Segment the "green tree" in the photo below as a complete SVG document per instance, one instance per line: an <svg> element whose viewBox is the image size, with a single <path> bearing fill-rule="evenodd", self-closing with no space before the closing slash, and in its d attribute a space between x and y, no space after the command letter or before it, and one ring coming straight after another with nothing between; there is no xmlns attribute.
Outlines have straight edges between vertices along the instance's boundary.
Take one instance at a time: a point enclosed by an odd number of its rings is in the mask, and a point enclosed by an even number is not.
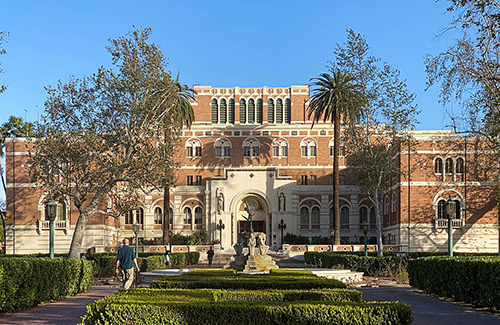
<svg viewBox="0 0 500 325"><path fill-rule="evenodd" d="M183 126L190 128L195 118L193 109L190 100L194 100L195 91L188 86L181 84L179 78L180 74L178 74L174 84L176 95L175 101L173 103L176 107L178 112L177 116L173 116L174 120L173 122L178 123L178 126L182 128ZM170 187L174 185L175 175L175 169L171 169L169 173L165 173L163 180L164 205L163 206L164 215L163 224L163 232L162 241L164 245L171 241L170 228L170 211L169 207L170 197ZM164 132L164 138L168 137L169 130L165 129ZM167 155L164 157L168 157L168 153Z"/></svg>
<svg viewBox="0 0 500 325"><path fill-rule="evenodd" d="M365 101L360 114L362 118L358 124L351 123L346 125L344 136L347 164L356 171L361 191L369 198L375 209L377 235L378 255L382 256L382 211L381 202L384 195L388 193L389 188L403 172L395 159L395 153L403 147L408 149L411 139L407 128L414 126L419 111L414 103L415 95L407 90L406 80L401 80L400 72L369 53L370 49L364 37L348 29L348 39L344 46L338 46L336 50L337 65L355 76L356 83L361 84L363 97Z"/></svg>
<svg viewBox="0 0 500 325"><path fill-rule="evenodd" d="M69 198L79 212L69 252L69 258L78 258L81 251L85 228L89 219L97 214L114 217L137 206L139 194L161 189L163 184L160 180L175 166L171 158L180 130L175 118L179 114L177 105L172 104L177 98L175 86L170 74L165 70L166 60L158 46L147 42L152 28L135 29L119 39L110 39L109 52L116 70L100 68L96 74L82 79L73 78L67 83L60 82L54 87L46 87L48 93L42 122L37 125L35 147L31 150L29 162L31 175L36 182L49 193L48 199ZM160 139L164 130L169 130L169 138Z"/></svg>
<svg viewBox="0 0 500 325"><path fill-rule="evenodd" d="M332 67L329 73L323 73L317 78L311 78L313 90L308 110L308 118L313 118L313 125L321 119L325 122L330 120L333 125L334 131L333 175L333 191L334 223L334 244L340 245L340 222L339 199L339 161L340 133L341 119L345 122L354 122L359 118L359 114L364 101L360 90L360 86L356 84L352 75L344 71Z"/></svg>

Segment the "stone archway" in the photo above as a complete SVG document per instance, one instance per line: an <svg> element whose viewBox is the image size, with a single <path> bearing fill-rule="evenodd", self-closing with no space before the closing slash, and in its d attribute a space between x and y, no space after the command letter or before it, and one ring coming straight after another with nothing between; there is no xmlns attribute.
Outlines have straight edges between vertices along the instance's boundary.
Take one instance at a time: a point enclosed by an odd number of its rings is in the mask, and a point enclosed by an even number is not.
<svg viewBox="0 0 500 325"><path fill-rule="evenodd" d="M249 230L250 226L250 222L247 220L248 214L245 210L245 205L248 205L254 212L252 224L253 230L256 232L264 232L269 239L269 213L270 209L268 200L264 193L253 192L240 193L231 203L231 209L233 216L232 223L234 227L233 240L234 244L237 241L237 236L240 232Z"/></svg>

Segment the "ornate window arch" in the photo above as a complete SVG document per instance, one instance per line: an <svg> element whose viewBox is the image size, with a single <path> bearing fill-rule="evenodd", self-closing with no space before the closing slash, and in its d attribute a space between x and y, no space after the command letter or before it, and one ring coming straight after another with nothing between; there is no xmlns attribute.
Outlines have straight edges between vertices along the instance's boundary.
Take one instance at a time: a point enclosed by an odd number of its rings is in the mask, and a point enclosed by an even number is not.
<svg viewBox="0 0 500 325"><path fill-rule="evenodd" d="M197 138L191 138L187 140L185 145L187 158L188 157L201 157L203 145L201 140Z"/></svg>
<svg viewBox="0 0 500 325"><path fill-rule="evenodd" d="M455 169L457 174L461 174L464 173L464 164L465 166L464 159L460 157L456 159L456 169Z"/></svg>
<svg viewBox="0 0 500 325"><path fill-rule="evenodd" d="M436 175L437 174L442 174L443 172L443 162L442 158L436 158L434 161L434 165Z"/></svg>
<svg viewBox="0 0 500 325"><path fill-rule="evenodd" d="M217 138L214 143L215 153L215 157L221 158L225 158L230 157L231 149L231 143L229 139L225 138Z"/></svg>
<svg viewBox="0 0 500 325"><path fill-rule="evenodd" d="M350 216L349 218L350 212L349 206L345 205L340 208L340 222L341 228L345 229L349 229L349 222Z"/></svg>
<svg viewBox="0 0 500 325"><path fill-rule="evenodd" d="M307 206L303 206L300 210L300 228L303 229L308 229L310 228L309 209Z"/></svg>
<svg viewBox="0 0 500 325"><path fill-rule="evenodd" d="M276 124L282 124L284 120L283 101L280 97L276 101Z"/></svg>
<svg viewBox="0 0 500 325"><path fill-rule="evenodd" d="M202 224L203 216L203 210L200 206L196 206L194 210L194 224L196 225L200 225Z"/></svg>
<svg viewBox="0 0 500 325"><path fill-rule="evenodd" d="M185 225L192 225L193 221L192 215L192 211L191 207L186 206L183 210L184 216L184 220L183 218L184 224Z"/></svg>
<svg viewBox="0 0 500 325"><path fill-rule="evenodd" d="M452 158L447 158L445 161L445 173L448 174L453 174L454 169L454 165L453 160Z"/></svg>
<svg viewBox="0 0 500 325"><path fill-rule="evenodd" d="M246 124L247 122L247 113L246 100L245 98L241 98L239 102L240 120L240 124Z"/></svg>
<svg viewBox="0 0 500 325"><path fill-rule="evenodd" d="M272 146L273 156L276 157L287 157L288 155L288 143L286 139L282 138L274 138L272 142Z"/></svg>
<svg viewBox="0 0 500 325"><path fill-rule="evenodd" d="M160 224L161 226L163 219L163 212L162 208L157 206L157 207L154 208L154 224Z"/></svg>
<svg viewBox="0 0 500 325"><path fill-rule="evenodd" d="M301 156L304 157L316 157L317 144L315 140L312 138L306 138L302 139L300 144L301 148Z"/></svg>
<svg viewBox="0 0 500 325"><path fill-rule="evenodd" d="M247 138L243 141L243 145L244 157L255 158L259 157L259 153L260 143L257 139L252 137L253 138Z"/></svg>
<svg viewBox="0 0 500 325"><path fill-rule="evenodd" d="M268 124L274 124L275 122L275 109L274 100L273 98L269 98L268 101Z"/></svg>
<svg viewBox="0 0 500 325"><path fill-rule="evenodd" d="M227 122L227 102L225 98L221 98L223 99L220 99L219 118L219 123L224 124L228 123Z"/></svg>
<svg viewBox="0 0 500 325"><path fill-rule="evenodd" d="M212 124L217 124L219 121L218 103L218 102L216 98L213 98L211 101L211 106L212 114L211 118Z"/></svg>

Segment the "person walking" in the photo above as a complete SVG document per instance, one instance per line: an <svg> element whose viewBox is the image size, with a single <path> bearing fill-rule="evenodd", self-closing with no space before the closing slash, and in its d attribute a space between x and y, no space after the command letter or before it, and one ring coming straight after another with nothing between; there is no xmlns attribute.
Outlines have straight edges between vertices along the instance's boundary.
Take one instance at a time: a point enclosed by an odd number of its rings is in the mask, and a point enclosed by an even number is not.
<svg viewBox="0 0 500 325"><path fill-rule="evenodd" d="M208 267L211 267L212 265L214 255L214 251L212 247L210 247L210 248L207 252L208 263Z"/></svg>
<svg viewBox="0 0 500 325"><path fill-rule="evenodd" d="M170 250L166 249L166 248L165 246L166 252L163 258L163 262L167 268L168 267L170 266Z"/></svg>
<svg viewBox="0 0 500 325"><path fill-rule="evenodd" d="M135 255L134 249L129 246L129 241L126 237L123 241L123 246L119 249L116 261L116 273L119 274L120 268L124 272L123 283L123 290L128 290L133 282L133 271L134 265L138 273L139 269Z"/></svg>

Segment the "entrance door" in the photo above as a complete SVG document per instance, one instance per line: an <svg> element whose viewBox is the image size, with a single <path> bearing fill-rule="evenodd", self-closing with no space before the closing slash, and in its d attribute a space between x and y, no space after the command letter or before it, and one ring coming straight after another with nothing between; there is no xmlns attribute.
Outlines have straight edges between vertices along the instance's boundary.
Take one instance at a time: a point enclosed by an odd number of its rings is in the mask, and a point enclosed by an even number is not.
<svg viewBox="0 0 500 325"><path fill-rule="evenodd" d="M254 232L261 232L265 233L265 222L263 221L253 221L252 224ZM239 231L237 232L241 233L243 231L248 231L250 227L250 222L248 221L239 221Z"/></svg>

